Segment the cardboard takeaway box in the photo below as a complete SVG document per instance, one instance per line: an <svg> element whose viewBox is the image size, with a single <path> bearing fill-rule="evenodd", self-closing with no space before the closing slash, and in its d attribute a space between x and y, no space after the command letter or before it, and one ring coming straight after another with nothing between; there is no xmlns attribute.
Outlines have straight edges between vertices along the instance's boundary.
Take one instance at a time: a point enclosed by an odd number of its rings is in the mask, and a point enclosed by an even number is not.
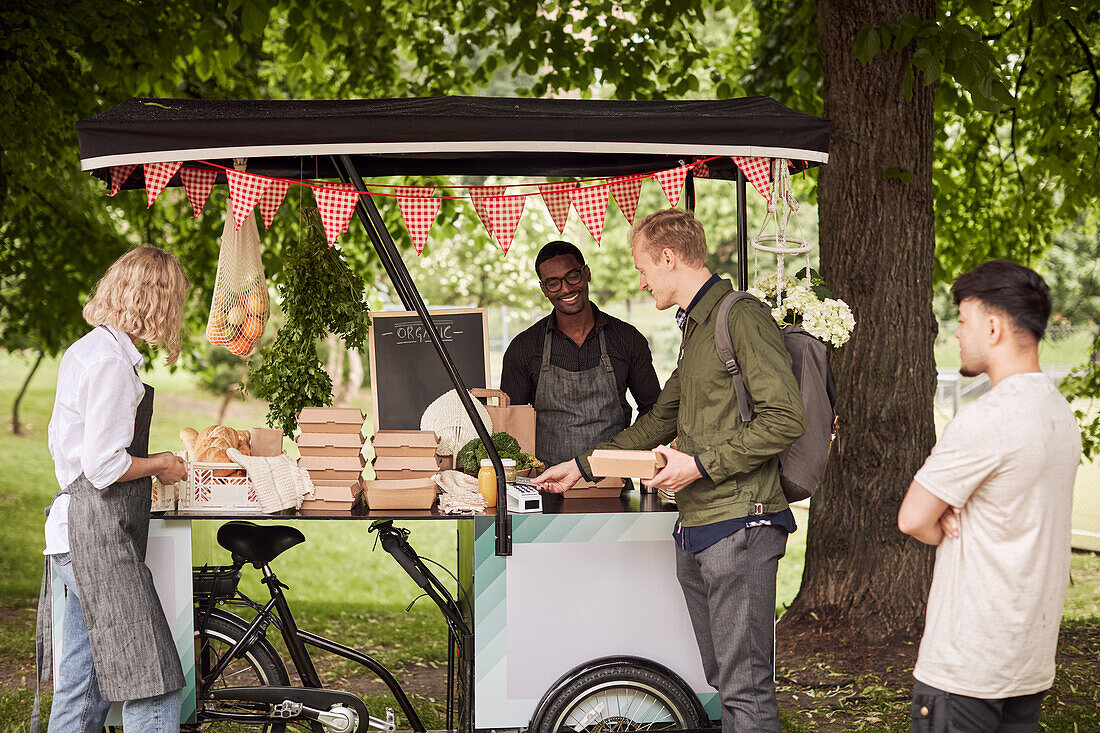
<svg viewBox="0 0 1100 733"><path fill-rule="evenodd" d="M394 456L411 457L434 457L439 444L439 437L432 431L406 430L379 430L371 438L371 442L375 455L379 457L390 457Z"/></svg>
<svg viewBox="0 0 1100 733"><path fill-rule="evenodd" d="M427 479L440 470L437 460L434 454L430 456L379 456L372 463L377 479L382 480Z"/></svg>
<svg viewBox="0 0 1100 733"><path fill-rule="evenodd" d="M358 480L365 464L364 459L360 456L343 457L327 456L304 456L297 461L300 467L306 469L314 482L321 481L345 481L349 483Z"/></svg>
<svg viewBox="0 0 1100 733"><path fill-rule="evenodd" d="M369 509L373 511L382 510L403 510L430 509L436 499L437 487L430 479L419 478L403 480L367 480L363 482L366 501Z"/></svg>
<svg viewBox="0 0 1100 733"><path fill-rule="evenodd" d="M330 433L353 434L358 436L361 443L364 438L362 431L365 414L357 408L306 407L301 410L298 417L299 426L302 433Z"/></svg>
<svg viewBox="0 0 1100 733"><path fill-rule="evenodd" d="M301 432L295 441L301 456L358 457L363 447L363 439L358 435L350 433L311 433Z"/></svg>
<svg viewBox="0 0 1100 733"><path fill-rule="evenodd" d="M308 514L313 511L329 512L336 511L350 511L358 494L363 489L359 480L349 482L345 480L338 481L318 479L314 481L314 495L310 498L303 500L300 512L304 514Z"/></svg>
<svg viewBox="0 0 1100 733"><path fill-rule="evenodd" d="M590 457L590 465L593 473L597 476L605 477L632 478L644 481L651 479L666 465L666 459L662 455L652 451L619 450L609 449L594 450Z"/></svg>

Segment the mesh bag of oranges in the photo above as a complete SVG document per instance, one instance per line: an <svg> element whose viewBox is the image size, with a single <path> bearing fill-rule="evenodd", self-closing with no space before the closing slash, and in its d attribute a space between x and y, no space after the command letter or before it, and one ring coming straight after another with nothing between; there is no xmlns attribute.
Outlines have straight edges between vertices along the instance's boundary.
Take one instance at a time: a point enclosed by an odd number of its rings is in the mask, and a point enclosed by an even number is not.
<svg viewBox="0 0 1100 733"><path fill-rule="evenodd" d="M247 356L255 350L255 345L262 335L269 315L269 304L267 288L261 260L256 215L254 210L243 223L239 230L235 229L232 214L227 216L221 239L219 261L206 333L210 344L224 347L238 356Z"/></svg>

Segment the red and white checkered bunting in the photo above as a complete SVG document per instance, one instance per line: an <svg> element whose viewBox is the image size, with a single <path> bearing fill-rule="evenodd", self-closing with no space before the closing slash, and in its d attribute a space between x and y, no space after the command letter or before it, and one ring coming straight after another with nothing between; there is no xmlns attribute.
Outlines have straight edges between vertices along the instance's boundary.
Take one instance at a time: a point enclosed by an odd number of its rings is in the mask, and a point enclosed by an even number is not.
<svg viewBox="0 0 1100 733"><path fill-rule="evenodd" d="M159 195L182 165L182 162L163 162L157 163L144 164L143 171L147 195L147 207L151 207Z"/></svg>
<svg viewBox="0 0 1100 733"><path fill-rule="evenodd" d="M609 195L609 184L605 183L594 186L574 189L570 192L572 204L582 222L599 245L601 241Z"/></svg>
<svg viewBox="0 0 1100 733"><path fill-rule="evenodd" d="M203 209L211 191L216 179L217 171L213 170L185 167L180 170L180 178L188 200L194 212L192 218L197 217Z"/></svg>
<svg viewBox="0 0 1100 733"><path fill-rule="evenodd" d="M559 233L563 233L568 219L570 204L569 191L577 186L576 182L539 183L538 188L550 215Z"/></svg>
<svg viewBox="0 0 1100 733"><path fill-rule="evenodd" d="M526 203L527 195L515 195L513 196L493 196L482 199L481 203L491 226L490 234L494 237L504 253L507 254Z"/></svg>
<svg viewBox="0 0 1100 733"><path fill-rule="evenodd" d="M684 186L689 167L683 166L682 167L661 171L652 174L649 176L660 185L672 207L676 207L680 199Z"/></svg>
<svg viewBox="0 0 1100 733"><path fill-rule="evenodd" d="M467 188L467 192L481 222L491 238L493 235L492 223L487 215L483 202L487 198L493 196L500 196L505 194L507 190L507 186L484 186Z"/></svg>
<svg viewBox="0 0 1100 733"><path fill-rule="evenodd" d="M620 210L629 223L633 225L641 189L644 177L625 177L623 178L616 178L609 181L609 190Z"/></svg>
<svg viewBox="0 0 1100 733"><path fill-rule="evenodd" d="M395 187L394 191L406 227L418 255L422 252L441 205L441 199L436 196L434 188L412 187Z"/></svg>
<svg viewBox="0 0 1100 733"><path fill-rule="evenodd" d="M755 189L770 203L771 198L770 185L770 171L771 159L764 157L732 157L733 162L738 166Z"/></svg>
<svg viewBox="0 0 1100 733"><path fill-rule="evenodd" d="M136 164L128 164L126 165L112 166L110 169L110 189L108 195L113 196L119 192L122 186L128 179L137 166Z"/></svg>
<svg viewBox="0 0 1100 733"><path fill-rule="evenodd" d="M226 174L228 183L232 214L234 218L236 228L238 231L272 182L272 179L247 173L242 171L227 169Z"/></svg>
<svg viewBox="0 0 1100 733"><path fill-rule="evenodd" d="M288 180L272 179L270 184L264 192L257 204L266 230L270 228L276 214L284 200L290 184Z"/></svg>
<svg viewBox="0 0 1100 733"><path fill-rule="evenodd" d="M330 248L342 233L347 230L359 194L351 184L327 184L323 187L314 187L313 192L321 217L326 234L327 241Z"/></svg>
<svg viewBox="0 0 1100 733"><path fill-rule="evenodd" d="M709 178L710 174L709 167L705 161L705 159L696 159L693 164L692 171L695 178Z"/></svg>

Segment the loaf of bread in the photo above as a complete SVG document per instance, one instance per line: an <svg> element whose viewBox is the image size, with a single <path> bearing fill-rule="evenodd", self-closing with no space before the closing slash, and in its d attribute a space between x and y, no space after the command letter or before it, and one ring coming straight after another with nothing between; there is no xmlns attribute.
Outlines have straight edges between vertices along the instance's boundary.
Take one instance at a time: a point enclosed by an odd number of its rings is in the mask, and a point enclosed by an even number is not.
<svg viewBox="0 0 1100 733"><path fill-rule="evenodd" d="M211 425L199 431L187 427L180 431L180 437L186 449L188 458L191 462L210 463L233 463L226 453L230 449L236 449L246 455L251 455L250 441L251 435L247 430L239 431L223 425ZM212 473L217 476L245 475L242 469L217 469Z"/></svg>

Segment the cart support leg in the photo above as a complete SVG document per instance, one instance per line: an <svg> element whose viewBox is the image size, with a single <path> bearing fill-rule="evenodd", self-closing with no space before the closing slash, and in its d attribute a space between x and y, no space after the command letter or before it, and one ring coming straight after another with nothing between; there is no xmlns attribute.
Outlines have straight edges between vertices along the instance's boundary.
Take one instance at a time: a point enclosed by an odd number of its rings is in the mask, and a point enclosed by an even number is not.
<svg viewBox="0 0 1100 733"><path fill-rule="evenodd" d="M473 400L437 331L425 305L411 278L371 196L359 196L357 211L361 206L372 226L367 226L368 233L384 262L387 257L394 268L389 273L400 293L402 287L411 302L412 309L417 312L444 367L492 462L497 474L497 496L504 499L497 502L496 515L496 555L510 556L512 549L511 518L507 511L506 490L503 466L491 438L474 405ZM366 192L366 188L349 155L332 157L341 177L351 183L359 192Z"/></svg>

